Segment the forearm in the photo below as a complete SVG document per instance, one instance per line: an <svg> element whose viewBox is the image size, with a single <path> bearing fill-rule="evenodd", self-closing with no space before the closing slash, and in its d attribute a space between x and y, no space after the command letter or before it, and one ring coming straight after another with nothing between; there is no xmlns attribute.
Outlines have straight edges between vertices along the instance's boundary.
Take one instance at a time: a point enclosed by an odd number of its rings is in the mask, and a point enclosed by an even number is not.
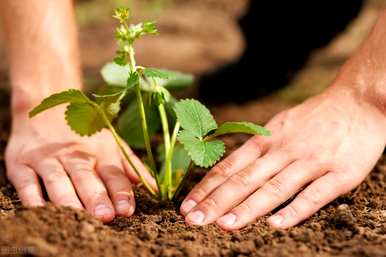
<svg viewBox="0 0 386 257"><path fill-rule="evenodd" d="M81 77L78 46L76 28L74 16L73 4L71 0L62 0L58 1L54 0L26 0L22 1L0 1L0 14L6 39L9 64L10 78L12 89L12 112L23 112L27 111L34 105L45 97L59 90L70 87L81 87Z"/></svg>
<svg viewBox="0 0 386 257"><path fill-rule="evenodd" d="M386 118L386 11L384 11L374 27L368 38L354 55L344 66L332 88L336 86L350 89L354 93L356 98L368 102L378 109Z"/></svg>

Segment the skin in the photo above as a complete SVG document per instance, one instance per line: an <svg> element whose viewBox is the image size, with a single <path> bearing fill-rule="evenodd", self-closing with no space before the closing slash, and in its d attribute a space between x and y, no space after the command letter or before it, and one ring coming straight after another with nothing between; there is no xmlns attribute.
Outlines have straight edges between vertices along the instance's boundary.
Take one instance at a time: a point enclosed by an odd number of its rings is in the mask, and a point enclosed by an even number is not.
<svg viewBox="0 0 386 257"><path fill-rule="evenodd" d="M220 228L228 231L239 229L261 217L268 214L284 203L289 203L268 218L268 223L277 228L287 228L295 225L312 215L325 205L339 196L348 192L360 184L371 171L384 150L386 143L386 11L381 16L372 32L361 48L343 67L333 84L323 93L304 102L296 107L278 114L265 126L272 131L273 137L254 137L211 170L197 186L191 191L183 202L180 209L189 225L204 225L215 222Z"/></svg>
<svg viewBox="0 0 386 257"><path fill-rule="evenodd" d="M289 204L268 219L271 225L281 228L293 226L311 215L327 203L357 186L370 172L383 151L386 141L386 12L379 20L372 33L359 51L347 62L331 87L323 93L294 108L279 114L266 125L273 133L272 138L254 137L243 146L211 170L208 174L190 193L181 206L181 211L188 224L204 225L215 222L224 230L236 230L270 212L288 199L292 199ZM48 111L31 120L27 118L28 111L45 97L63 89L82 88L78 49L72 2L68 0L54 1L47 0L27 1L0 1L0 14L7 39L12 91L12 128L10 140L6 152L7 176L16 189L23 204L29 206L45 205L41 190L43 185L51 201L58 205L65 205L86 209L105 222L109 221L116 215L130 216L133 212L135 205L130 183L138 180L121 156L110 134L104 131L91 138L80 138L68 129L62 118L63 107ZM133 155L136 166L149 176L139 160Z"/></svg>
<svg viewBox="0 0 386 257"><path fill-rule="evenodd" d="M73 4L70 0L53 1L47 0L37 1L0 1L0 14L7 41L12 91L12 129L5 155L7 168L7 176L15 188L23 204L27 206L40 206L46 203L42 195L42 186L44 186L50 200L57 205L70 206L88 211L104 222L111 221L116 215L129 216L134 212L135 205L131 183L137 183L139 180L126 161L122 159L120 152L109 132L105 130L90 138L79 137L68 128L63 119L64 108L60 107L46 112L32 119L28 119L28 112L45 97L68 88L82 88L78 47ZM136 166L150 180L149 175L137 157L128 149Z"/></svg>

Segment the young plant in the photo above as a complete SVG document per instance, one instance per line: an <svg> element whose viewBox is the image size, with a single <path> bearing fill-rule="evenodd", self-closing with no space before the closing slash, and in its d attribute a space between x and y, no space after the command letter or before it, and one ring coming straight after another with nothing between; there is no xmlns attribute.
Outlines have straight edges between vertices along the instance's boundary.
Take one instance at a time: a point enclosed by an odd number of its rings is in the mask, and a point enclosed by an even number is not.
<svg viewBox="0 0 386 257"><path fill-rule="evenodd" d="M172 200L178 195L194 165L206 168L213 166L218 162L225 152L225 145L218 137L226 134L235 133L269 136L270 132L263 127L249 122L226 122L218 126L212 115L206 107L196 100L188 99L178 101L170 95L170 91L184 88L193 82L193 76L178 72L153 68L147 68L136 64L134 45L135 41L145 35L154 35L158 33L154 22L146 22L133 25L128 24L130 13L128 8L119 8L114 11L114 16L119 22L115 35L118 45L118 49L113 62L107 64L101 69L101 74L108 86L106 92L102 94L93 94L91 98L78 90L72 89L52 95L44 100L29 113L30 118L43 111L61 104L68 104L65 114L66 122L74 132L82 136L90 136L105 128L111 132L122 153L145 187L151 195L163 200ZM147 155L144 161L156 182L158 190L154 190L138 170L125 150L121 137L132 147L145 147ZM151 138L162 128L163 142L157 149L158 159L154 157ZM128 105L125 111L121 112L121 106ZM112 122L117 118L116 127Z"/></svg>

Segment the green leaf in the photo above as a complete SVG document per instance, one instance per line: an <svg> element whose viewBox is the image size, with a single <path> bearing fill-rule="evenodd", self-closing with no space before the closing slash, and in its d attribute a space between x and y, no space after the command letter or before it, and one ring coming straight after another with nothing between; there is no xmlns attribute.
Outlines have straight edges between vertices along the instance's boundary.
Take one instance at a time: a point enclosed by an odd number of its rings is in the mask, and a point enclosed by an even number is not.
<svg viewBox="0 0 386 257"><path fill-rule="evenodd" d="M130 9L126 7L119 7L114 10L113 18L118 19L120 23L124 23L129 19L130 15Z"/></svg>
<svg viewBox="0 0 386 257"><path fill-rule="evenodd" d="M255 135L269 136L271 135L270 131L263 127L253 123L249 122L226 122L222 124L221 124L217 130L212 134L211 133L210 137L216 137L222 135L234 133L241 133Z"/></svg>
<svg viewBox="0 0 386 257"><path fill-rule="evenodd" d="M154 78L169 79L173 75L172 72L165 70L153 68L146 68L143 72L144 75L149 78Z"/></svg>
<svg viewBox="0 0 386 257"><path fill-rule="evenodd" d="M158 33L155 22L147 21L143 23L143 29L144 33L151 35L154 35Z"/></svg>
<svg viewBox="0 0 386 257"><path fill-rule="evenodd" d="M192 85L194 80L193 76L191 74L187 74L178 72L172 72L174 73L172 77L164 82L163 86L169 90L173 91L177 90L181 90L186 88Z"/></svg>
<svg viewBox="0 0 386 257"><path fill-rule="evenodd" d="M136 100L133 100L128 106L126 110L119 116L117 124L117 131L121 136L131 147L138 148L144 148L144 139L140 120L141 120ZM145 108L148 125L148 130L150 136L154 135L160 128L160 120L158 115L158 111L156 106L147 104L147 101L143 101L145 102Z"/></svg>
<svg viewBox="0 0 386 257"><path fill-rule="evenodd" d="M116 54L113 60L113 63L118 65L119 66L127 66L128 60L128 53L126 51L118 50L117 49Z"/></svg>
<svg viewBox="0 0 386 257"><path fill-rule="evenodd" d="M162 104L169 102L171 98L171 94L170 93L166 88L162 87L157 87L157 89L152 95L154 100L157 105Z"/></svg>
<svg viewBox="0 0 386 257"><path fill-rule="evenodd" d="M191 99L187 99L185 100L181 100L175 104L175 108L174 109L176 113L177 119L180 123L183 129L187 130L197 138L201 138L207 135L211 131L217 128L217 125L213 117L208 109L202 104L199 101Z"/></svg>
<svg viewBox="0 0 386 257"><path fill-rule="evenodd" d="M175 144L172 159L173 184L174 185L179 185L179 184L187 170L190 164L191 160L191 159L188 153L181 144ZM163 144L161 144L157 147L157 151L158 161L161 163L165 161L165 149ZM164 177L165 167L164 169L164 165L161 169L159 176L161 180L162 181Z"/></svg>
<svg viewBox="0 0 386 257"><path fill-rule="evenodd" d="M155 35L158 33L156 27L155 23L148 21L144 23L132 24L131 24L128 29L128 43L131 44L137 39L145 35Z"/></svg>
<svg viewBox="0 0 386 257"><path fill-rule="evenodd" d="M90 136L95 133L101 130L105 127L105 123L103 119L98 112L95 106L88 103L71 103L67 108L65 114L65 118L68 124L73 131L82 136Z"/></svg>
<svg viewBox="0 0 386 257"><path fill-rule="evenodd" d="M138 72L132 72L129 77L127 81L127 87L129 88L134 86L138 84L140 79L139 76Z"/></svg>
<svg viewBox="0 0 386 257"><path fill-rule="evenodd" d="M112 86L123 87L127 87L128 83L128 80L130 76L130 69L129 65L121 66L115 63L111 62L106 64L105 64L101 70L101 74L104 80L108 85Z"/></svg>
<svg viewBox="0 0 386 257"><path fill-rule="evenodd" d="M120 111L121 107L121 102L122 100L125 96L128 90L124 89L117 92L111 94L99 95L94 94L95 97L97 102L102 109L106 114L110 122L111 121L117 116Z"/></svg>
<svg viewBox="0 0 386 257"><path fill-rule="evenodd" d="M72 89L69 90L54 94L46 98L37 106L29 113L29 117L32 117L46 110L61 104L68 103L86 103L90 102L89 98L83 94L80 90Z"/></svg>
<svg viewBox="0 0 386 257"><path fill-rule="evenodd" d="M120 40L125 40L127 36L128 32L127 27L123 25L121 25L117 27L115 33L116 38Z"/></svg>
<svg viewBox="0 0 386 257"><path fill-rule="evenodd" d="M191 160L191 159L188 153L184 148L183 146L178 144L179 145L175 145L172 158L172 162L173 180L173 185L179 185L179 184L186 172L189 167Z"/></svg>
<svg viewBox="0 0 386 257"><path fill-rule="evenodd" d="M207 141L203 141L197 138L190 131L184 130L179 133L178 138L179 142L182 143L185 149L195 164L201 167L208 168L212 166L222 157L225 152L225 147L223 142L219 140Z"/></svg>

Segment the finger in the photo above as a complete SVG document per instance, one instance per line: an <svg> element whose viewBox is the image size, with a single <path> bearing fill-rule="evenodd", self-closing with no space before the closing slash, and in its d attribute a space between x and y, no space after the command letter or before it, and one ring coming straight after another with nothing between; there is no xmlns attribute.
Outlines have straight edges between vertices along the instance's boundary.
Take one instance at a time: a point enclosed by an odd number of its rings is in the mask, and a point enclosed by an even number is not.
<svg viewBox="0 0 386 257"><path fill-rule="evenodd" d="M342 178L336 173L330 172L312 183L305 189L287 206L268 219L268 221L272 226L280 228L287 228L295 225L312 215L325 205L327 204L341 195L348 192L354 188L358 184L352 185L348 183L349 179Z"/></svg>
<svg viewBox="0 0 386 257"><path fill-rule="evenodd" d="M254 192L270 178L294 161L288 157L285 152L279 152L268 153L243 170L233 175L207 197L200 202L186 217L187 223L191 224L202 225L212 223L227 211L234 207ZM205 217L202 221L194 218L196 217ZM192 195L192 200L196 201L195 195Z"/></svg>
<svg viewBox="0 0 386 257"><path fill-rule="evenodd" d="M208 173L192 190L187 196L181 205L180 210L183 215L185 215L195 207L197 203L201 201L209 194L220 185L225 182L228 178L237 172L245 168L252 163L259 157L263 154L263 146L261 142L261 137L255 136L246 143L223 160L214 167Z"/></svg>
<svg viewBox="0 0 386 257"><path fill-rule="evenodd" d="M232 230L241 228L258 218L268 213L294 195L304 186L311 181L322 175L322 170L319 166L312 162L297 161L288 166L288 167L269 180L259 189L227 214L217 220L217 224L222 228L226 230Z"/></svg>
<svg viewBox="0 0 386 257"><path fill-rule="evenodd" d="M186 222L189 224L203 225L213 222L227 211L234 207L254 192L270 178L290 164L293 160L288 157L285 152L276 151L276 152L268 153L243 170L233 175L221 185L217 188L208 196L201 201L186 217ZM198 200L193 193L191 200L196 201ZM201 221L197 217L204 217Z"/></svg>
<svg viewBox="0 0 386 257"><path fill-rule="evenodd" d="M111 221L115 215L113 205L108 195L107 190L103 183L96 173L95 170L95 160L85 153L81 152L76 152L78 153L59 158L66 171L69 175L83 204L89 212L95 215L99 219L104 222Z"/></svg>
<svg viewBox="0 0 386 257"><path fill-rule="evenodd" d="M124 172L122 167L119 162L115 163L104 160L97 163L97 171L104 183L107 188L116 210L117 214L123 216L130 216L134 213L135 207L135 203L134 196L131 185L130 181Z"/></svg>
<svg viewBox="0 0 386 257"><path fill-rule="evenodd" d="M9 180L14 186L16 190L17 194L21 201L24 206L43 206L45 203L42 193L39 181L37 174L33 170L33 169L27 166L23 165L7 165L7 176Z"/></svg>
<svg viewBox="0 0 386 257"><path fill-rule="evenodd" d="M51 201L57 205L65 206L69 206L80 209L84 209L76 193L71 181L60 162L56 159L52 158L43 161L38 164L35 168L37 172L42 179L46 189L48 195Z"/></svg>
<svg viewBox="0 0 386 257"><path fill-rule="evenodd" d="M156 181L149 171L144 165L140 159L136 156L130 148L126 146L125 149L130 159L137 170L144 178L150 185L156 192L158 190ZM127 160L123 157L122 159L122 163L125 170L131 182L136 184L141 182L141 181L137 174Z"/></svg>

